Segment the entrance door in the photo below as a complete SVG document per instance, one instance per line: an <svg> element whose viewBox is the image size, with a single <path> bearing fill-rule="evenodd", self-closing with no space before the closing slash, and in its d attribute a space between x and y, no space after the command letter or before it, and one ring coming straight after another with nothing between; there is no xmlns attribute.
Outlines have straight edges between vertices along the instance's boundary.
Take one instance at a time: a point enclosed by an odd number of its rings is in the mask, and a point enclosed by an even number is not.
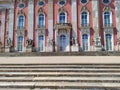
<svg viewBox="0 0 120 90"><path fill-rule="evenodd" d="M23 36L19 36L17 42L18 40L18 51L21 51L19 52L23 51Z"/></svg>
<svg viewBox="0 0 120 90"><path fill-rule="evenodd" d="M66 49L66 36L65 35L61 35L60 38L60 51L65 51Z"/></svg>
<svg viewBox="0 0 120 90"><path fill-rule="evenodd" d="M44 36L42 35L38 37L38 50L41 52L45 51L44 50Z"/></svg>
<svg viewBox="0 0 120 90"><path fill-rule="evenodd" d="M110 34L106 34L106 50L111 51L112 49L112 36Z"/></svg>

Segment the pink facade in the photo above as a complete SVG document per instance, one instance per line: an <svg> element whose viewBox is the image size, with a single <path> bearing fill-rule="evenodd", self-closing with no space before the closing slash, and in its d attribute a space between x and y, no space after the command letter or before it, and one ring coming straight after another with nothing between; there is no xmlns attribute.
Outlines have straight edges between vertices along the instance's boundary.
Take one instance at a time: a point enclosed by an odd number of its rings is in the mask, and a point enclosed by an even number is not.
<svg viewBox="0 0 120 90"><path fill-rule="evenodd" d="M7 46L12 51L19 51L19 50L23 52L29 51L31 47L31 51L49 52L58 51L66 52L77 51L93 51L106 50L110 51L117 50L119 49L118 42L118 28L115 26L117 25L116 18L116 12L117 14L116 7L116 0L110 0L108 3L103 0L93 1L95 0L86 0L87 2L85 3L81 1L83 0L50 0L52 1L46 0L32 0L34 1L26 0L15 0L10 2L15 6L13 7L1 8L0 11L0 32L1 36L2 36L2 31L4 31L4 36L4 41L1 40L3 37L1 37L0 38L2 45L5 50ZM28 33L30 32L29 28L33 28L33 33L30 33L34 36L29 38ZM10 44L8 39L11 34L9 34L10 30L13 30L12 39L10 37L10 40L12 44ZM13 14L13 26L9 26L10 22L9 21ZM29 13L30 13L33 12L33 19L29 18L30 17ZM33 27L29 25L29 22L33 22ZM27 42L30 38L32 38L31 43ZM52 34L53 38L51 37L50 36L50 32L54 32ZM50 31L49 28L54 28ZM51 24L51 26L49 22L53 22ZM77 29L73 31L73 28ZM74 36L76 32L77 36ZM20 39L19 37L24 37ZM2 16L5 15L5 18ZM73 19L76 18L76 20ZM20 18L21 15L21 20ZM107 24L108 26L105 25ZM23 25L22 27L20 26ZM12 27L13 29L10 28Z"/></svg>

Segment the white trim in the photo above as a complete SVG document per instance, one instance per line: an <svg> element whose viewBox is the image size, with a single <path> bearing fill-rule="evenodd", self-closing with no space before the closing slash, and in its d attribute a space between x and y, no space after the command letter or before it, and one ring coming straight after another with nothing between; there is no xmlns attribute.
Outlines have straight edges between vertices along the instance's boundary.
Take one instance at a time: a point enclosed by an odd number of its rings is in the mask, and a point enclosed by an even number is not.
<svg viewBox="0 0 120 90"><path fill-rule="evenodd" d="M81 0L80 1L80 3L83 5L85 5L90 1L88 0L87 1L86 3L82 3Z"/></svg>
<svg viewBox="0 0 120 90"><path fill-rule="evenodd" d="M39 15L41 14L45 15L44 16L44 27L46 22L45 21L46 21L45 14L46 13L39 13L37 17L37 21L36 19L37 23L38 26L39 24Z"/></svg>
<svg viewBox="0 0 120 90"><path fill-rule="evenodd" d="M104 18L104 14L105 12L109 12L110 14L110 24L112 24L112 11L104 11L102 17L103 15L103 25L105 25L104 19L105 20Z"/></svg>
<svg viewBox="0 0 120 90"><path fill-rule="evenodd" d="M87 13L87 24L89 24L90 19L89 21L90 17L89 19L89 12L87 11L82 11L80 14L80 21L82 25L82 13L85 12ZM80 24L80 26L81 26L81 25Z"/></svg>
<svg viewBox="0 0 120 90"><path fill-rule="evenodd" d="M45 35L41 34L39 35L37 35L37 51L40 52L45 52ZM43 43L43 51L39 51L38 47L39 49L39 37L42 36L43 36L43 40L44 38Z"/></svg>
<svg viewBox="0 0 120 90"><path fill-rule="evenodd" d="M17 52L24 52L25 51L24 44L24 36L20 36L16 35L17 39L16 40L16 48ZM22 46L22 51L18 51L18 37L23 37Z"/></svg>
<svg viewBox="0 0 120 90"><path fill-rule="evenodd" d="M111 0L109 0L109 3L104 3L103 0L102 1L102 3L105 5L109 5L111 2Z"/></svg>
<svg viewBox="0 0 120 90"><path fill-rule="evenodd" d="M25 3L24 2L20 2L18 5L18 8L21 10L25 8ZM20 4L24 4L24 7L22 8L19 7Z"/></svg>
<svg viewBox="0 0 120 90"><path fill-rule="evenodd" d="M45 1L43 0L39 1L41 0L39 0L37 3L38 6L43 7L45 5ZM44 2L44 4L43 5L39 5L39 2Z"/></svg>
<svg viewBox="0 0 120 90"><path fill-rule="evenodd" d="M112 31L112 33L108 33L104 32L104 46L106 51L107 49L106 48L106 34L110 34L112 38L111 40L112 46L112 50L107 50L109 51L114 51L114 35ZM104 31L105 31L105 30L104 29Z"/></svg>
<svg viewBox="0 0 120 90"><path fill-rule="evenodd" d="M58 0L58 5L62 6L61 7L66 5L66 0ZM65 4L64 5L60 5L60 1L65 1Z"/></svg>
<svg viewBox="0 0 120 90"><path fill-rule="evenodd" d="M67 23L67 12L62 12L60 11L58 15L58 21L60 24L59 15L60 17L60 13L65 13L65 23Z"/></svg>
<svg viewBox="0 0 120 90"><path fill-rule="evenodd" d="M23 28L25 26L25 16L22 14L21 14L17 16L17 20L16 24L18 27L19 22L18 24L19 20L19 17L22 16L24 17L24 19L23 26L24 24Z"/></svg>
<svg viewBox="0 0 120 90"><path fill-rule="evenodd" d="M90 51L90 42L92 42L90 41L90 32L89 33L83 33L81 32L81 46L83 50L83 43L82 43L82 37L84 34L87 34L88 35L88 50L85 50L85 51ZM89 30L89 29L88 29ZM82 31L82 30L81 31Z"/></svg>

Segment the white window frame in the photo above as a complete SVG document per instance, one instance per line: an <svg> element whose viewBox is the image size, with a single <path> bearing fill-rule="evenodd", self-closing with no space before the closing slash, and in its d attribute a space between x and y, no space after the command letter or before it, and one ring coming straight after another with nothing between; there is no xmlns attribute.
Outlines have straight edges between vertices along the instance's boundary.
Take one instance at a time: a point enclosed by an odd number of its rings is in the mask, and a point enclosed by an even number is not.
<svg viewBox="0 0 120 90"><path fill-rule="evenodd" d="M38 40L37 48L38 46L38 52L45 52L45 35L41 34L39 35L38 36L37 40L38 38L37 42ZM43 51L40 51L39 49L39 38L41 36L43 36Z"/></svg>
<svg viewBox="0 0 120 90"><path fill-rule="evenodd" d="M81 42L81 46L83 50L83 47L82 36L85 34L89 35L88 36L88 50L85 51L90 51L90 41L91 43L90 36L90 31L89 33L82 33L81 31L81 38L80 36L81 40L80 38ZM88 30L89 32L89 29Z"/></svg>
<svg viewBox="0 0 120 90"><path fill-rule="evenodd" d="M59 37L59 47L60 45L60 39L62 35L64 35L66 38L66 43L67 44L67 36L65 34L60 34ZM68 45L66 45L65 50L65 51L62 52L65 52L66 50L67 46Z"/></svg>
<svg viewBox="0 0 120 90"><path fill-rule="evenodd" d="M90 19L89 21L90 17L89 19L89 12L87 11L82 11L80 14L80 21L82 25L82 13L85 12L87 13L87 24L89 24Z"/></svg>
<svg viewBox="0 0 120 90"><path fill-rule="evenodd" d="M40 13L38 14L37 25L39 25L39 15L42 14L44 15L44 27L45 25L45 18L46 20L45 15L44 13Z"/></svg>
<svg viewBox="0 0 120 90"><path fill-rule="evenodd" d="M109 12L110 14L110 24L112 24L112 12L110 11L104 11L103 14L103 27L105 25L104 14L105 12Z"/></svg>
<svg viewBox="0 0 120 90"><path fill-rule="evenodd" d="M59 18L61 13L65 13L65 23L67 23L67 12L59 12L58 19L59 24L60 23L60 19Z"/></svg>
<svg viewBox="0 0 120 90"><path fill-rule="evenodd" d="M17 36L17 43L16 41L17 45L17 51L19 52L23 52L24 50L24 36ZM22 43L22 51L18 51L18 44L19 46L18 42L18 38L21 37L23 38Z"/></svg>
<svg viewBox="0 0 120 90"><path fill-rule="evenodd" d="M25 26L25 16L23 14L19 14L21 15L18 15L17 20L17 26L19 26L19 20L20 16L23 16L24 17L23 26L24 28Z"/></svg>
<svg viewBox="0 0 120 90"><path fill-rule="evenodd" d="M106 44L106 34L110 34L112 38L111 37L112 42L111 40L112 46L112 50L108 50L109 51L113 51L114 49L114 38L113 34L114 36L113 32L111 33L105 33L104 31L104 46L106 51L107 49Z"/></svg>

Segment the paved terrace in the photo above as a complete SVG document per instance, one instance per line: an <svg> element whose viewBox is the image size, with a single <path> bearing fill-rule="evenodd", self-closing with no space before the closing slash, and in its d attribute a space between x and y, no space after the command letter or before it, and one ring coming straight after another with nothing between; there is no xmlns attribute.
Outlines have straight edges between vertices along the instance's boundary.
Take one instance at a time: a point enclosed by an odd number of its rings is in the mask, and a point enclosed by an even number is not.
<svg viewBox="0 0 120 90"><path fill-rule="evenodd" d="M38 57L0 57L0 64L49 64L47 63L51 64L64 63L62 64L66 63L70 63L68 64L73 63L78 63L85 64L83 63L87 64L85 63L91 64L89 63L94 64L94 63L97 64L104 64L102 63L107 64L114 64L112 63L116 64L120 64L120 56L51 56L53 57L49 56L42 57L36 56Z"/></svg>

